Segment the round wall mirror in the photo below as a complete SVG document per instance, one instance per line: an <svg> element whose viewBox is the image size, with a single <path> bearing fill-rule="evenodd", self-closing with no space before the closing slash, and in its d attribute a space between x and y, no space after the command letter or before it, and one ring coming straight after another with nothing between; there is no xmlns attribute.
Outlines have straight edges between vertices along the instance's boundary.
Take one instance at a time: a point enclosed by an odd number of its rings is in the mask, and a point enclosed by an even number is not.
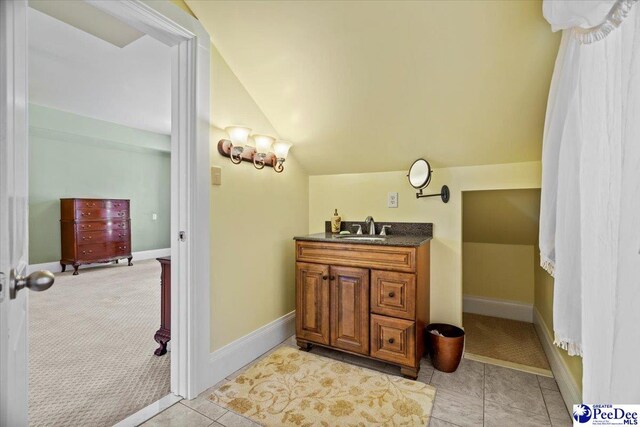
<svg viewBox="0 0 640 427"><path fill-rule="evenodd" d="M417 189L422 189L429 185L431 178L431 169L429 163L424 159L417 159L412 165L409 170L408 177L411 186Z"/></svg>

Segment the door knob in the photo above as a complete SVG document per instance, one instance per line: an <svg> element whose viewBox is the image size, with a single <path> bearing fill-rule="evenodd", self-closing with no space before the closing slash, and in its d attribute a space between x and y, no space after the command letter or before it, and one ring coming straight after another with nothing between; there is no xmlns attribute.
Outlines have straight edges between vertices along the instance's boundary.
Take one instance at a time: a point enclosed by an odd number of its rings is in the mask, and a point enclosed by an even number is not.
<svg viewBox="0 0 640 427"><path fill-rule="evenodd" d="M33 291L37 291L38 292L47 290L53 285L55 278L51 272L47 271L36 271L27 276L21 276L16 273L15 269L12 269L10 273L9 287L10 299L15 299L17 292L26 287Z"/></svg>

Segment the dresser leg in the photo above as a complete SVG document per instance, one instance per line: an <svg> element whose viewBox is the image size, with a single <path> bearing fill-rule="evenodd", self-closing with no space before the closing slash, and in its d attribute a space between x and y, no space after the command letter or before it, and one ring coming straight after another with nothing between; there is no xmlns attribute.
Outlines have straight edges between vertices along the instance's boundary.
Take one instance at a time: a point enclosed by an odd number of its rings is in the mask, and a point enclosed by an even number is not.
<svg viewBox="0 0 640 427"><path fill-rule="evenodd" d="M119 260L115 260L115 264L119 264Z"/></svg>
<svg viewBox="0 0 640 427"><path fill-rule="evenodd" d="M73 275L77 275L79 274L78 272L79 264L73 264L74 271Z"/></svg>
<svg viewBox="0 0 640 427"><path fill-rule="evenodd" d="M154 334L154 339L160 346L153 352L157 356L161 356L167 353L167 344L170 340L170 336L166 336L168 335L161 329L161 330L157 331L155 335Z"/></svg>
<svg viewBox="0 0 640 427"><path fill-rule="evenodd" d="M409 379L416 380L418 376L418 374L419 368L411 368L401 367L401 373L404 377Z"/></svg>
<svg viewBox="0 0 640 427"><path fill-rule="evenodd" d="M61 266L61 272L63 272L64 273L66 269L66 264L65 264L61 262L60 264Z"/></svg>
<svg viewBox="0 0 640 427"><path fill-rule="evenodd" d="M128 260L128 266L132 266L133 265L132 262L132 257L127 258Z"/></svg>

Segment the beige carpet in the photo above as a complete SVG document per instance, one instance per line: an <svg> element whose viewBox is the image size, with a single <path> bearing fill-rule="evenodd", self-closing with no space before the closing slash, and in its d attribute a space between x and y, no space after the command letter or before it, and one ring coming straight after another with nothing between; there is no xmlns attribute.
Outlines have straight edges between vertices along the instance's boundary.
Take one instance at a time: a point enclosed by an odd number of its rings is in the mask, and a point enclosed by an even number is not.
<svg viewBox="0 0 640 427"><path fill-rule="evenodd" d="M507 362L509 367L524 370L528 367L533 368L531 372L544 375L550 375L550 368L545 354L533 324L508 319L463 313L463 323L466 337L465 342L465 355L476 355L485 358L480 360L489 363L493 363L490 359Z"/></svg>
<svg viewBox="0 0 640 427"><path fill-rule="evenodd" d="M428 426L435 396L435 388L423 383L389 375L300 351L294 348L282 347L256 363L234 379L214 391L209 400L266 426L319 426L330 427L372 425L399 426Z"/></svg>
<svg viewBox="0 0 640 427"><path fill-rule="evenodd" d="M43 293L30 293L29 318L30 335L29 362L29 406L30 426L110 426L169 393L170 385L170 353L160 357L153 355L156 344L152 337L160 324L160 267L156 259L138 262L134 260L134 266L128 267L125 263L81 270L79 276L72 276L70 272L57 274L54 286Z"/></svg>

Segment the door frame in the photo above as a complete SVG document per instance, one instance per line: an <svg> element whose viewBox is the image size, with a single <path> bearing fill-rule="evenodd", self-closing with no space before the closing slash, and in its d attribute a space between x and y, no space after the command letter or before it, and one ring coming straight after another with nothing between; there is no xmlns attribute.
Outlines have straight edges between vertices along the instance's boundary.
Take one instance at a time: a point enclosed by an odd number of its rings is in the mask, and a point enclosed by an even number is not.
<svg viewBox="0 0 640 427"><path fill-rule="evenodd" d="M210 157L209 141L210 125L209 92L210 78L210 36L197 20L167 1L117 0L84 0L94 6L118 18L145 33L172 47L171 214L172 297L171 392L186 398L194 398L208 386L206 372L210 346L210 195L209 179ZM12 138L17 143L28 144L27 63L28 54L26 9L28 0L0 1L0 19L6 30L1 31L0 56L5 62L0 69L0 77L3 81L0 106L0 122L14 125L2 137ZM2 407L6 396L0 396L0 413L14 412ZM0 388L2 394L13 391ZM0 426L8 420L0 417ZM7 373L0 370L0 380ZM180 233L184 233L184 239L179 238Z"/></svg>

